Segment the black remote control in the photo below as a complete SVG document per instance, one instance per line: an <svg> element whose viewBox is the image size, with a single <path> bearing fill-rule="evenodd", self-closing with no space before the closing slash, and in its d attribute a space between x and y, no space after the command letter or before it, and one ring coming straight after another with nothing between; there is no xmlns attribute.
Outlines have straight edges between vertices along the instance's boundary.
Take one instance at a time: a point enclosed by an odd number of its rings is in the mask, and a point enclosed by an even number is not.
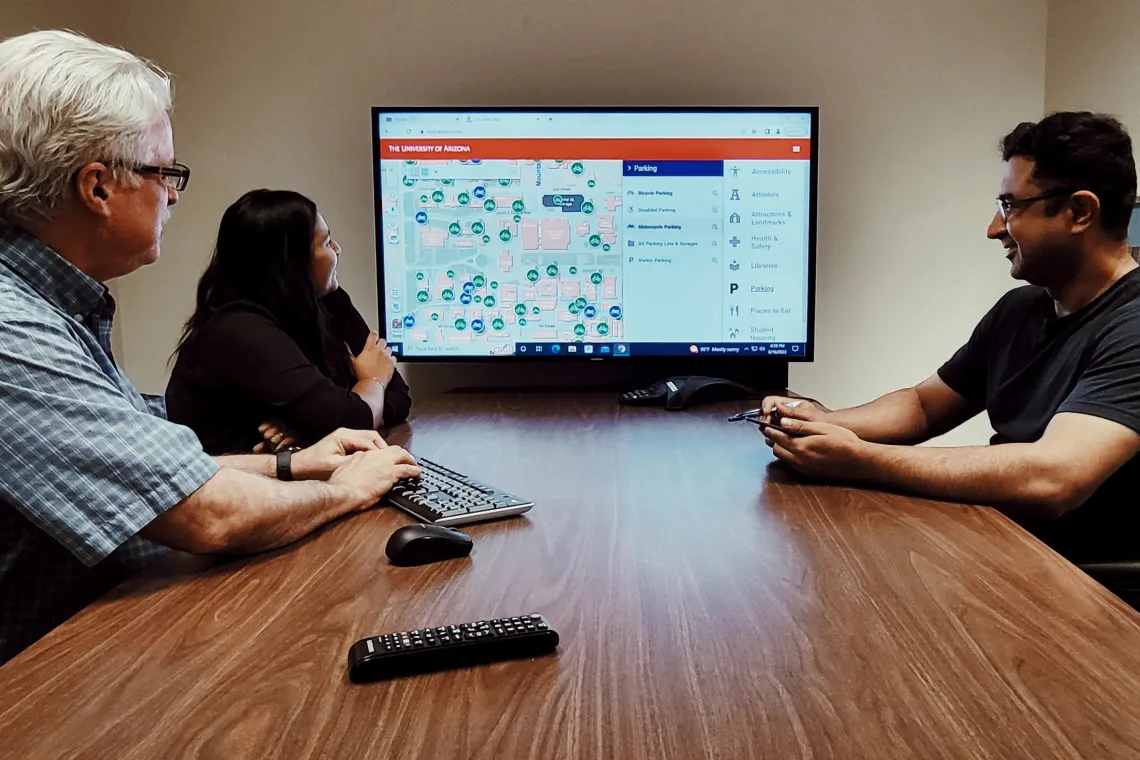
<svg viewBox="0 0 1140 760"><path fill-rule="evenodd" d="M522 616L381 635L360 640L351 646L348 657L350 681L360 683L506 660L532 657L555 652L560 637L540 614Z"/></svg>

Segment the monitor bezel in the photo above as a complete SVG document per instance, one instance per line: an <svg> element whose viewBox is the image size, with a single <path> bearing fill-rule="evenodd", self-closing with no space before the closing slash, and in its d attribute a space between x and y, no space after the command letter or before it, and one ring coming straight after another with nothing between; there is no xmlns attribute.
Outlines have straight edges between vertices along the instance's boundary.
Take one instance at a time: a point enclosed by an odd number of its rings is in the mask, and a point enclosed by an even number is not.
<svg viewBox="0 0 1140 760"><path fill-rule="evenodd" d="M759 114L804 113L811 115L809 170L808 281L807 303L808 317L805 351L797 355L727 356L720 354L676 357L653 355L604 356L595 354L527 355L516 353L504 356L479 355L475 356L409 356L402 353L398 360L408 363L481 363L493 364L512 363L615 362L626 364L642 361L662 362L675 358L697 366L728 361L761 365L812 362L815 356L817 221L818 195L819 106L606 106L592 107L570 106L545 107L521 106L372 106L371 111L370 136L372 145L375 253L378 316L380 337L387 338L387 320L385 304L380 141L380 116L406 113L608 113L755 113Z"/></svg>

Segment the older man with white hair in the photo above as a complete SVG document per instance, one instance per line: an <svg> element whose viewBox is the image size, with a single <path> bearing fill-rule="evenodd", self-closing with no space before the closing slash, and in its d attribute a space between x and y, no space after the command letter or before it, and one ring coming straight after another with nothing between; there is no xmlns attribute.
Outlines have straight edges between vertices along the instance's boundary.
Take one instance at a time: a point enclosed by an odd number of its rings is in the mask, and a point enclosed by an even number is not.
<svg viewBox="0 0 1140 760"><path fill-rule="evenodd" d="M156 67L128 53L71 33L46 31L0 41L0 472L0 663L6 661L167 548L199 553L255 552L289 544L336 517L371 506L400 478L419 475L413 459L402 449L387 446L374 431L339 431L306 450L274 456L208 457L191 431L166 421L160 398L141 396L114 364L109 340L115 305L103 283L158 260L162 228L191 175L188 168L176 162L170 121L171 89L168 77Z"/></svg>

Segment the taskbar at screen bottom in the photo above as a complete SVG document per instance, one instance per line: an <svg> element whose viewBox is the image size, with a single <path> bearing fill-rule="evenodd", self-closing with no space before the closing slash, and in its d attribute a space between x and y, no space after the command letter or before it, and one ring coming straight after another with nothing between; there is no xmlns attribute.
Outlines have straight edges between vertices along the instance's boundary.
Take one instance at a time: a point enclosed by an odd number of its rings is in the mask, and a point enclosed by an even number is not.
<svg viewBox="0 0 1140 760"><path fill-rule="evenodd" d="M549 358L588 358L694 356L722 357L731 356L763 357L774 356L795 358L806 356L807 343L643 343L615 342L611 343L583 342L560 343L554 342L452 343L434 344L389 342L393 355L404 360L429 359L494 359L502 357Z"/></svg>

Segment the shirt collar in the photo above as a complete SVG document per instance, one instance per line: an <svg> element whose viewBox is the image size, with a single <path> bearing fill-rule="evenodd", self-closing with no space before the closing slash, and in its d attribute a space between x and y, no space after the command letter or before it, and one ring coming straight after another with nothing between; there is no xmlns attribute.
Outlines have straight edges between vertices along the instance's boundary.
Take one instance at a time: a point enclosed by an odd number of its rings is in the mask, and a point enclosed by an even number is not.
<svg viewBox="0 0 1140 760"><path fill-rule="evenodd" d="M102 312L113 307L106 287L80 270L34 236L17 227L0 226L0 262L6 265L49 302L71 315L86 317L97 311Z"/></svg>

